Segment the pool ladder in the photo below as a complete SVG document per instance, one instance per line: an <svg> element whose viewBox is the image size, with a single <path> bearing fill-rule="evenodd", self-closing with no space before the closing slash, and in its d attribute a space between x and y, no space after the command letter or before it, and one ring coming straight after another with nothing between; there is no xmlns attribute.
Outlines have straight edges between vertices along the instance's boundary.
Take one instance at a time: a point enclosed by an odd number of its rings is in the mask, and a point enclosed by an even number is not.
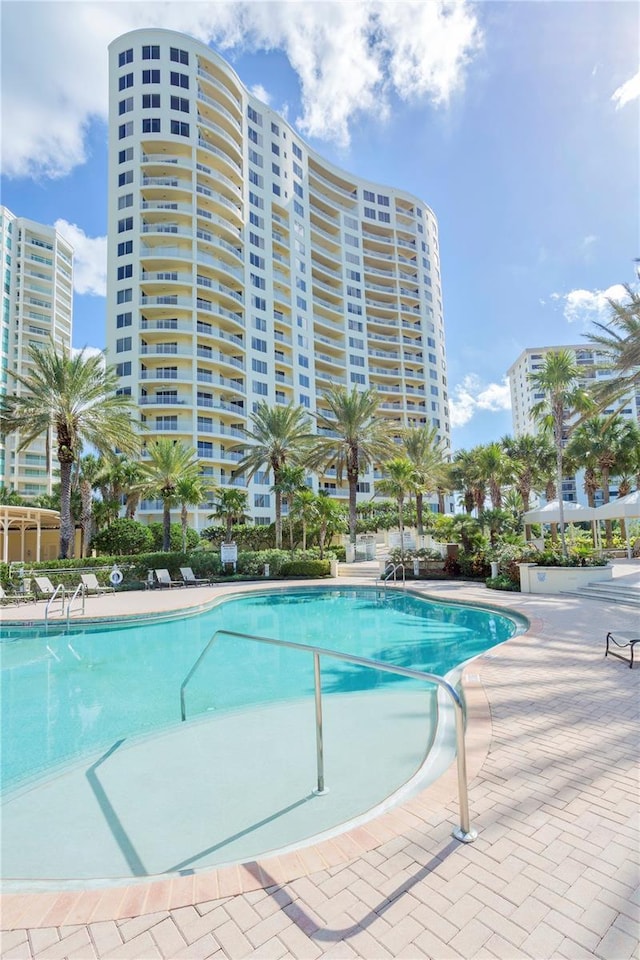
<svg viewBox="0 0 640 960"><path fill-rule="evenodd" d="M454 686L442 677L431 673L393 665L385 662L356 656L311 645L220 629L213 634L181 684L180 695L181 719L186 721L186 709L185 690L212 645L221 636L236 638L313 654L314 664L314 684L317 780L313 794L320 795L326 793L324 770L324 755L320 656L341 660L348 663L375 670L435 684L446 693L454 706L460 824L452 832L453 837L467 844L476 840L477 832L470 828L465 741L465 726L466 712L464 702Z"/></svg>
<svg viewBox="0 0 640 960"><path fill-rule="evenodd" d="M392 577L394 584L397 584L398 573L401 572L403 586L406 590L406 582L405 567L403 563L399 563L385 566L384 572L376 580L376 584L381 583L384 591Z"/></svg>

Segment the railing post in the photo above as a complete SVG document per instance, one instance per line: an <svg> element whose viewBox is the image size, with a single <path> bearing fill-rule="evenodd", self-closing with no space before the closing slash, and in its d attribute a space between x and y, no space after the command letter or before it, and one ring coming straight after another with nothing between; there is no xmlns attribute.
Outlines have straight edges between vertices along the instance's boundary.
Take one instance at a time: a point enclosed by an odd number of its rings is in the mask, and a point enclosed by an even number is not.
<svg viewBox="0 0 640 960"><path fill-rule="evenodd" d="M319 796L328 792L325 788L324 771L323 736L322 707L320 660L319 654L314 651L314 680L315 702L316 743L317 753L317 787L313 792Z"/></svg>
<svg viewBox="0 0 640 960"><path fill-rule="evenodd" d="M477 831L470 828L466 759L464 720L464 713L461 704L454 700L455 723L456 729L456 743L458 786L460 817L460 826L455 828L452 832L452 836L463 843L472 843L477 837Z"/></svg>

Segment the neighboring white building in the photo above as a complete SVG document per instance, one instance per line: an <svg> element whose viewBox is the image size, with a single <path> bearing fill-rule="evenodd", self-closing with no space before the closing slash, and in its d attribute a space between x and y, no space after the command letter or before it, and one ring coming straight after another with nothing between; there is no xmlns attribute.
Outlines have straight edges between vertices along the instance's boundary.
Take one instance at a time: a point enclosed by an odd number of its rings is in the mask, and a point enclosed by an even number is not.
<svg viewBox="0 0 640 960"><path fill-rule="evenodd" d="M532 418L531 411L534 405L544 398L544 394L536 391L528 376L542 369L547 353L565 349L574 355L576 364L581 370L580 385L586 388L595 381L607 379L610 375L607 371L598 369L598 365L603 363L605 359L601 353L588 346L580 345L535 347L525 349L507 372L510 385L513 432L516 437L526 434L536 434L540 425ZM575 477L565 477L563 483L563 499L586 505L587 501L583 486L583 470ZM619 411L621 416L640 422L640 390L632 396L628 397ZM612 498L617 494L615 478L612 478L611 494ZM601 491L596 496L596 504L601 503ZM603 412L614 413L613 407Z"/></svg>
<svg viewBox="0 0 640 960"><path fill-rule="evenodd" d="M30 346L46 346L51 338L58 347L71 348L73 285L73 249L55 229L15 215L2 205L0 209L0 253L3 271L3 296L0 326L0 353L1 361L0 394L21 392L23 388L15 379L14 374L27 375L31 366L28 354ZM45 437L18 453L19 436L8 436L4 445L0 444L0 484L29 499L51 492L55 478L47 457L47 446Z"/></svg>
<svg viewBox="0 0 640 960"><path fill-rule="evenodd" d="M425 202L401 189L380 186L332 166L306 145L290 125L246 89L230 66L203 43L181 34L154 28L129 32L110 44L109 179L107 357L118 368L122 389L136 399L151 440L167 435L194 445L214 484L247 486L234 472L240 455L232 450L257 402L303 404L311 413L322 406L321 393L333 384L377 388L394 434L403 426L435 424L446 449L450 435L437 222ZM273 516L272 477L258 473L247 490L255 522L269 523ZM160 503L142 503L141 518L159 519ZM338 496L348 496L329 475L319 484ZM373 474L362 476L361 493L368 498L373 494ZM207 504L192 519L197 528L206 525Z"/></svg>

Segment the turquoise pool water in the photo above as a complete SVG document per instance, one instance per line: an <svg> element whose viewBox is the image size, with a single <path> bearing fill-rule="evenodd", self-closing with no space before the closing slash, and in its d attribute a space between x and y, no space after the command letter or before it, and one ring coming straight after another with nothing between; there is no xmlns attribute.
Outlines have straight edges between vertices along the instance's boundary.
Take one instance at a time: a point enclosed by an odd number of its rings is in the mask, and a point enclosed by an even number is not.
<svg viewBox="0 0 640 960"><path fill-rule="evenodd" d="M384 599L372 588L335 588L247 594L221 602L200 615L148 623L95 625L60 634L38 630L0 628L3 789L10 788L51 768L118 740L180 723L180 684L216 630L225 629L311 644L444 675L464 661L522 631L523 623L488 610L460 605L446 605L403 594L388 593ZM211 710L222 711L279 700L294 700L313 693L313 657L302 653L223 636L211 647L186 690L187 719L199 717ZM322 673L323 692L328 695L385 688L398 689L409 680L323 658Z"/></svg>

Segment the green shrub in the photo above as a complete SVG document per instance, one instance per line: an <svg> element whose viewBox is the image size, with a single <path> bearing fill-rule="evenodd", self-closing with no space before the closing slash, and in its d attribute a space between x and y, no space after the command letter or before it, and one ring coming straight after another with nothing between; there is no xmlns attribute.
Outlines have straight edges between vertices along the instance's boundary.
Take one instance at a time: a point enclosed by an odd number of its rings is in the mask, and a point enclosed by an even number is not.
<svg viewBox="0 0 640 960"><path fill-rule="evenodd" d="M519 584L517 584L507 575L499 575L496 577L489 577L485 579L486 586L490 589L515 592L519 592L520 590Z"/></svg>
<svg viewBox="0 0 640 960"><path fill-rule="evenodd" d="M288 577L325 577L330 575L330 560L308 559L296 559L287 562L282 565L280 572L281 576Z"/></svg>
<svg viewBox="0 0 640 960"><path fill-rule="evenodd" d="M133 519L127 518L119 518L94 536L91 547L102 553L110 554L121 556L128 556L151 551L154 547L154 538L149 526Z"/></svg>
<svg viewBox="0 0 640 960"><path fill-rule="evenodd" d="M151 547L158 551L162 550L163 542L163 526L162 522L156 521L147 525L151 532L153 540ZM180 523L172 523L170 526L170 543L171 551L181 551L182 547L182 528ZM187 532L187 550L193 550L198 544L200 540L200 535L194 530L188 527Z"/></svg>

